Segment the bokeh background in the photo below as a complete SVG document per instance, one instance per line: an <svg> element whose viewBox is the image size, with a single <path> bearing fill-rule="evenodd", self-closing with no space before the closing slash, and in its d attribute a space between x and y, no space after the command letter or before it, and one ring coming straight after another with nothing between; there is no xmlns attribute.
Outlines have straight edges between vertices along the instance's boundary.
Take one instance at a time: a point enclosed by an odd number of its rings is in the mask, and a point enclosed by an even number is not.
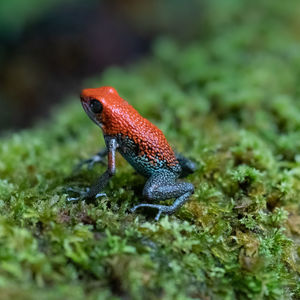
<svg viewBox="0 0 300 300"><path fill-rule="evenodd" d="M300 0L294 0L109 0L0 0L0 136L0 228L0 300L123 299L171 300L266 299L300 299ZM122 158L117 158L118 173L105 190L108 196L92 201L67 202L67 187L82 189L90 186L105 169L104 165L74 170L75 166L105 145L99 128L92 123L81 108L78 93L84 87L95 87L101 85L111 85L143 115L162 130L173 148L194 160L199 168L185 180L194 184L195 192L188 202L174 214L153 222L155 211L145 209L132 214L129 209L143 201L142 192L145 182Z"/></svg>
<svg viewBox="0 0 300 300"><path fill-rule="evenodd" d="M146 55L151 48L151 42L159 35L168 35L179 41L185 42L206 34L202 25L205 18L205 1L197 0L184 1L176 0L154 1L142 0L130 0L126 1L118 0L105 1L97 0L45 0L41 1L33 0L1 0L0 6L0 132L6 129L15 130L30 126L37 120L47 117L52 106L64 99L69 95L78 93L85 78L95 74L99 74L107 67L111 65L122 65L127 64Z"/></svg>

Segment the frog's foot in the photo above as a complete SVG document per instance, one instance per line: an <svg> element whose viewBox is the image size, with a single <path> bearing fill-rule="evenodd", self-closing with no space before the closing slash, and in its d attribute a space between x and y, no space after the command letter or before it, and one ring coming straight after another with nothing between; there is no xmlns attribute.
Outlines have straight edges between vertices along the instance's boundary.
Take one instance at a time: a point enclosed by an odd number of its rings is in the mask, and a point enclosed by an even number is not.
<svg viewBox="0 0 300 300"><path fill-rule="evenodd" d="M87 199L91 199L90 192L90 188L81 189L79 188L69 188L65 191L70 192L75 194L79 194L78 195L77 197L67 197L67 201L71 202L72 201L81 201ZM95 195L95 199L100 198L98 197L106 196L106 194L104 193L98 193Z"/></svg>
<svg viewBox="0 0 300 300"><path fill-rule="evenodd" d="M156 221L158 221L162 213L165 214L171 214L175 212L176 210L176 209L173 205L169 206L163 205L151 204L143 203L138 205L137 205L133 207L130 211L133 212L137 209L141 207L148 207L158 209L158 212L155 218Z"/></svg>
<svg viewBox="0 0 300 300"><path fill-rule="evenodd" d="M98 163L105 164L105 159L102 155L96 154L89 159L83 160L78 164L77 165L74 170L75 172L79 170L86 165L87 165L87 169L90 170L94 167L94 165Z"/></svg>

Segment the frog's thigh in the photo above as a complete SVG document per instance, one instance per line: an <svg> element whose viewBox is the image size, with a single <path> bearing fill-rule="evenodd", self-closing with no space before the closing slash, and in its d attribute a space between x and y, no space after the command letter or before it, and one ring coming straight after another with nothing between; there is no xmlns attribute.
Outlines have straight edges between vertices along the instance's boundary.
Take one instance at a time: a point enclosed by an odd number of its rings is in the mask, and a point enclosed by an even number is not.
<svg viewBox="0 0 300 300"><path fill-rule="evenodd" d="M178 175L168 170L159 170L152 175L147 181L143 190L143 196L148 199L153 200L163 200L167 199L180 197L182 195L187 193L192 194L194 190L194 186L190 183L184 182L176 182Z"/></svg>

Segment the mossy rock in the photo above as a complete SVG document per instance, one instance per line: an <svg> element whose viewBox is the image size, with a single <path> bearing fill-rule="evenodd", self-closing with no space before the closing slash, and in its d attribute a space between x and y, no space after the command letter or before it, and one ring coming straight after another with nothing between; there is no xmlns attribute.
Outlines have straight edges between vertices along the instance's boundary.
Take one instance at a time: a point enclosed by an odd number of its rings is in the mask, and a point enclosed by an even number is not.
<svg viewBox="0 0 300 300"><path fill-rule="evenodd" d="M207 36L185 46L171 39L161 38L155 44L152 56L125 69L112 68L99 78L92 78L85 83L86 88L110 84L142 114L162 129L173 146L198 163L198 170L186 179L195 185L195 193L187 204L174 215L163 217L156 223L150 210L138 211L137 215L128 212L132 206L142 201L141 192L145 181L119 156L117 174L106 189L107 196L91 202L67 203L65 187L88 187L106 167L98 166L91 170L72 171L76 164L99 150L104 145L101 131L85 115L76 96L62 106L56 108L51 119L29 130L8 135L1 139L0 156L0 299L298 299L300 295L299 281L300 227L300 93L299 84L300 50L298 20L300 5L295 1L290 1L290 8L278 1L256 1L257 7L251 2L230 0L225 10L220 1L210 1L207 5Z"/></svg>

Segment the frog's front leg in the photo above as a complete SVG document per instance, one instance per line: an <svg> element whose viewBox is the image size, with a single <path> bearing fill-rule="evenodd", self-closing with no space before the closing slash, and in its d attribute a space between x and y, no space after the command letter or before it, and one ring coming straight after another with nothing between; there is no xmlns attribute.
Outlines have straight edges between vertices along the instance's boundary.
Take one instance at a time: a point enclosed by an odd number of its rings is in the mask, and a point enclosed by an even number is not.
<svg viewBox="0 0 300 300"><path fill-rule="evenodd" d="M164 200L172 198L176 198L173 204L169 206L165 205L162 205L145 203L137 205L131 209L132 212L141 207L147 207L154 208L158 210L155 220L159 220L161 214L171 214L184 205L190 196L194 191L194 187L191 183L181 182L176 182L178 175L170 171L166 170L159 170L149 178L145 185L143 192L144 197L150 200Z"/></svg>
<svg viewBox="0 0 300 300"><path fill-rule="evenodd" d="M87 198L90 199L95 197L96 198L97 198L106 194L100 192L105 188L111 177L115 174L116 170L115 159L116 149L117 151L118 145L116 139L112 138L107 138L106 140L108 160L108 167L107 169L92 186L85 191L81 191L77 192L78 191L70 189L72 190L71 191L79 193L79 197L70 197L66 199L69 201L75 201L82 200Z"/></svg>
<svg viewBox="0 0 300 300"><path fill-rule="evenodd" d="M75 167L75 171L79 170L80 169L85 165L87 165L87 167L89 170L93 168L96 163L105 163L105 157L106 157L108 153L108 149L106 148L103 149L93 156L91 158L83 160Z"/></svg>

